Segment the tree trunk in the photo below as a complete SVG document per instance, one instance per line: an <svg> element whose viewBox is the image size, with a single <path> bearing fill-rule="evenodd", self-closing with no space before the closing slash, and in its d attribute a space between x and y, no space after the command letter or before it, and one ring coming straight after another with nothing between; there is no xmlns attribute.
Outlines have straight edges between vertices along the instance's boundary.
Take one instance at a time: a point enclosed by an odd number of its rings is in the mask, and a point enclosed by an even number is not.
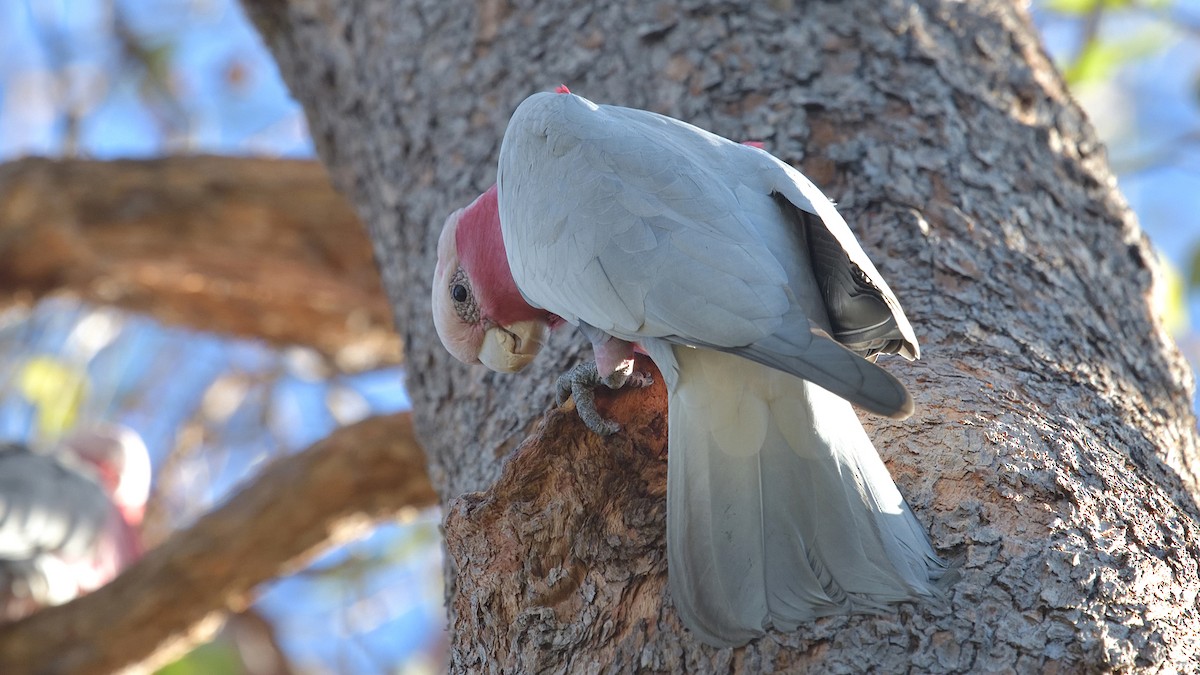
<svg viewBox="0 0 1200 675"><path fill-rule="evenodd" d="M456 575L449 600L454 669L510 671L758 671L793 667L846 672L1143 669L1200 669L1196 430L1188 395L1192 377L1145 301L1154 278L1149 247L1116 187L1093 131L1050 64L1020 4L993 0L851 0L843 2L644 2L377 0L244 0L306 110L321 155L367 221L406 350L411 393L432 476L445 506L447 547ZM661 390L617 395L633 432L604 441L588 435L568 411L546 413L554 375L584 354L581 338L560 330L539 362L519 376L498 375L454 363L435 338L428 301L436 238L445 215L489 186L506 118L526 95L563 83L592 100L657 110L736 139L754 139L803 170L834 199L905 306L923 343L923 361L887 365L913 392L918 412L904 423L867 418L868 429L912 506L959 575L944 606L901 606L894 614L829 618L722 652L698 643L680 626L665 588L663 407Z"/></svg>

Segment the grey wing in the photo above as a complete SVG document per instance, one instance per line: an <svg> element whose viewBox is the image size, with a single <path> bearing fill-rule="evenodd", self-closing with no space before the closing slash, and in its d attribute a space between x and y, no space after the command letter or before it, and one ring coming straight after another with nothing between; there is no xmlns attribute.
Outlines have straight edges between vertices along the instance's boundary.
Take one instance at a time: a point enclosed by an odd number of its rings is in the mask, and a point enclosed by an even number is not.
<svg viewBox="0 0 1200 675"><path fill-rule="evenodd" d="M21 446L9 444L0 447L0 560L18 561L31 559L45 552L79 555L90 549L101 534L114 507L97 483L68 469L51 457L35 453Z"/></svg>
<svg viewBox="0 0 1200 675"><path fill-rule="evenodd" d="M877 292L890 311L894 325L882 344L887 346L873 351L899 354L910 360L920 358L919 346L912 328L899 302L830 200L806 177L794 168L762 150L753 149L765 160L761 164L761 178L771 191L779 195L801 212L800 220L809 230L809 247L814 257L814 265L825 263L827 276L839 275L845 278L860 277L862 285ZM842 288L824 288L827 305Z"/></svg>
<svg viewBox="0 0 1200 675"><path fill-rule="evenodd" d="M503 140L498 173L500 218L509 261L516 283L529 301L574 323L584 322L629 342L658 337L674 343L729 351L797 375L878 413L894 415L912 410L906 390L891 375L839 345L828 336L821 296L808 263L803 231L783 211L763 178L765 154L675 120L643 111L596 105L573 95L541 94L529 98L516 111Z"/></svg>

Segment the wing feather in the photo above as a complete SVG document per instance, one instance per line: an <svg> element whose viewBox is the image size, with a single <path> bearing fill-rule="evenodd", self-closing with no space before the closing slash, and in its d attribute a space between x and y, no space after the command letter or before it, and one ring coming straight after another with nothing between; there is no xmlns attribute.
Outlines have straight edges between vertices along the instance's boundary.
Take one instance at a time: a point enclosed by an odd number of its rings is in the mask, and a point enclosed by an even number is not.
<svg viewBox="0 0 1200 675"><path fill-rule="evenodd" d="M90 547L99 535L113 508L98 484L67 469L51 457L36 454L21 446L2 444L0 448L0 560L27 560L47 551L79 555Z"/></svg>
<svg viewBox="0 0 1200 675"><path fill-rule="evenodd" d="M859 267L874 286L880 291L894 318L906 348L899 352L909 360L919 358L919 346L912 328L899 302L883 277L863 250L847 224L827 197L806 177L797 170L766 152L756 148L750 148L764 157L763 178L772 191L781 195L797 208L818 216L819 223L833 236L851 261Z"/></svg>

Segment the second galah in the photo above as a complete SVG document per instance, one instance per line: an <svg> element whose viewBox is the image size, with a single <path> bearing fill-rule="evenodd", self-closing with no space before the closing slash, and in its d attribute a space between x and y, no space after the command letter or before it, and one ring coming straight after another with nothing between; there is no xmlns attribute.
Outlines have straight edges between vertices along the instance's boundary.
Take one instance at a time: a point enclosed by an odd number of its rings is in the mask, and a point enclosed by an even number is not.
<svg viewBox="0 0 1200 675"><path fill-rule="evenodd" d="M44 607L63 603L106 584L141 555L142 550L137 532L151 486L150 458L140 437L128 427L96 423L41 453L21 443L0 443L0 622L19 619Z"/></svg>
<svg viewBox="0 0 1200 675"><path fill-rule="evenodd" d="M583 421L600 434L619 429L589 406L591 387L646 384L648 376L632 369L635 344L648 354L661 372L669 393L667 535L669 584L674 604L687 627L704 642L718 646L739 645L772 629L787 631L818 616L883 609L890 603L935 597L945 569L861 425L850 403L878 414L904 419L914 407L905 387L873 361L882 352L917 358L918 344L897 300L829 200L801 173L759 148L738 144L680 121L646 111L602 105L565 92L533 94L516 109L502 141L496 187L448 218L440 237L433 291L434 320L444 345L458 359L510 373L526 366L539 351L545 327L562 321L577 326L593 344L595 357L559 380L560 399L573 392Z"/></svg>

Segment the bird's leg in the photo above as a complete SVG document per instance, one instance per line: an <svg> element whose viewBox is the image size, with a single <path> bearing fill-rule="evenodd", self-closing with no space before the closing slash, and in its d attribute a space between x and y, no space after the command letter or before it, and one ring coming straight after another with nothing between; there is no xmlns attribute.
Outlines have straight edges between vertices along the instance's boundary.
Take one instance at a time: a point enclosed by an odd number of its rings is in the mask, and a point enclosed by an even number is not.
<svg viewBox="0 0 1200 675"><path fill-rule="evenodd" d="M574 398L577 412L587 427L599 435L610 435L620 430L620 425L603 417L596 409L594 391L600 384L615 390L624 386L645 387L653 383L652 376L634 370L633 344L613 337L585 324L581 324L581 331L592 341L595 357L593 361L581 363L558 378L556 400L561 405L569 396Z"/></svg>

